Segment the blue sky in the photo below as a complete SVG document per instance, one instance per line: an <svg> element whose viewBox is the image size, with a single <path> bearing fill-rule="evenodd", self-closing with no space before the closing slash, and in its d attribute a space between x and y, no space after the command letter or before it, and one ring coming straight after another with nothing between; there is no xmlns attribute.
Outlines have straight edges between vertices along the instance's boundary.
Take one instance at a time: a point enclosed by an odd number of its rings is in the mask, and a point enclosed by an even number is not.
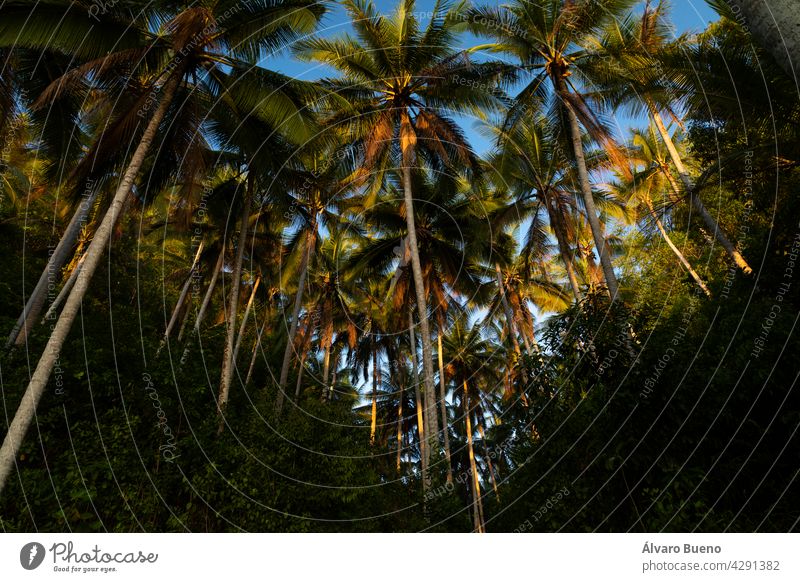
<svg viewBox="0 0 800 582"><path fill-rule="evenodd" d="M671 18L678 33L690 31L695 32L703 30L709 22L716 20L716 13L702 0L674 0L672 3ZM320 65L300 62L285 53L270 59L263 65L288 75L306 80L314 80L332 74L331 70ZM337 5L325 16L318 34L325 36L337 36L351 30L347 14L341 6ZM490 148L490 143L478 133L474 126L474 122L468 119L458 119L476 151L481 154L486 153ZM639 125L636 119L621 115L612 120L618 129L624 132L633 125ZM391 13L397 4L397 0L374 0L376 6L382 13ZM416 10L422 13L430 11L435 4L434 0L418 0ZM463 48L469 48L483 42L470 35L464 35L462 40Z"/></svg>

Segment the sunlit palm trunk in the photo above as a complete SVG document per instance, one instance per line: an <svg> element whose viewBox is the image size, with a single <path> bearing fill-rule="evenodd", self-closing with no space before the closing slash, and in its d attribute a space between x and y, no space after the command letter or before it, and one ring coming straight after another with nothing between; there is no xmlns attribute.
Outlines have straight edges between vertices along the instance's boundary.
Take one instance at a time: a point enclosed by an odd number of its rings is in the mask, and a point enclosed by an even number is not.
<svg viewBox="0 0 800 582"><path fill-rule="evenodd" d="M440 387L439 403L440 403L442 427L445 454L447 465L447 482L452 484L453 480L449 433L449 426L447 413L446 392L446 383L443 356L443 348L442 339L444 331L444 323L440 321L439 329L437 334L438 350L439 381Z"/></svg>
<svg viewBox="0 0 800 582"><path fill-rule="evenodd" d="M588 220L599 256L606 284L612 301L617 300L618 290L618 284L608 248L605 239L605 230L599 219L598 214L591 189L591 185L586 164L579 121L575 112L570 104L565 100L563 101L567 114L572 144L576 161L581 191ZM565 94L567 90L563 77L558 76L556 82L558 93Z"/></svg>
<svg viewBox="0 0 800 582"><path fill-rule="evenodd" d="M206 292L195 322L194 327L195 334L199 334L202 321L210 304L217 281L223 267L225 250L224 243L220 252L212 273L208 288ZM182 339L180 333L178 339Z"/></svg>
<svg viewBox="0 0 800 582"><path fill-rule="evenodd" d="M402 382L400 384L400 390L398 411L397 428L396 441L397 439L396 468L399 474L401 470L401 459L403 444L403 414L404 386Z"/></svg>
<svg viewBox="0 0 800 582"><path fill-rule="evenodd" d="M427 310L427 302L424 290L424 285L415 226L411 169L413 161L413 146L411 132L410 123L406 117L402 125L406 126L405 137L401 146L403 150L403 184L406 220L408 233L408 242L411 255L411 261L422 342L422 350L424 386L423 402L424 410L423 415L427 429L426 433L425 462L425 473L423 477L423 486L426 491L430 486L431 478L427 470L432 449L437 432L436 414L433 405L435 401L435 386L433 378L432 349Z"/></svg>
<svg viewBox="0 0 800 582"><path fill-rule="evenodd" d="M691 178L686 170L681 157L671 137L664 124L660 114L652 103L648 103L651 116L677 170L691 203L694 207L711 232L713 237L719 242L738 267L746 274L752 273L752 269L741 254L726 236L716 220L708 211L696 193ZM670 173L666 171L670 180L675 188L674 181Z"/></svg>
<svg viewBox="0 0 800 582"><path fill-rule="evenodd" d="M47 300L48 288L56 285L61 271L71 254L73 248L77 242L81 231L87 219L98 193L98 188L92 188L90 195L82 200L52 254L49 258L46 266L31 294L7 340L6 347L24 345L31 330L38 318Z"/></svg>
<svg viewBox="0 0 800 582"><path fill-rule="evenodd" d="M409 305L408 318L411 364L412 372L411 379L415 392L416 410L421 461L423 474L427 474L428 465L427 444L425 437L425 425L421 391L418 376L418 365L416 351L416 339L414 329L413 309Z"/></svg>
<svg viewBox="0 0 800 582"><path fill-rule="evenodd" d="M204 244L201 242L198 248L192 264L187 278L184 284L169 321L158 349L157 354L161 351L166 344L178 320L179 314L186 301L193 279L195 271L197 268Z"/></svg>
<svg viewBox="0 0 800 582"><path fill-rule="evenodd" d="M662 222L656 212L649 197L646 197L645 202L649 213L666 243L676 256L681 264L687 271L696 283L704 292L709 297L711 297L711 293L707 286L700 276L693 268L689 262L677 246L676 246L667 232Z"/></svg>
<svg viewBox="0 0 800 582"><path fill-rule="evenodd" d="M301 263L297 289L292 314L292 318L282 365L275 407L276 416L282 410L285 394L285 388L287 383L292 354L294 350L294 343L297 332L303 295L311 253L315 245L317 233L317 218L314 214L306 238L306 245Z"/></svg>
<svg viewBox="0 0 800 582"><path fill-rule="evenodd" d="M464 393L463 397L466 428L466 434L468 445L468 452L472 477L473 516L474 532L483 533L484 529L482 515L483 515L479 478L474 452L472 432L471 411L469 404L468 385L465 378L463 384Z"/></svg>
<svg viewBox="0 0 800 582"><path fill-rule="evenodd" d="M92 277L110 240L111 234L142 165L180 82L180 75L174 72L164 88L160 102L144 131L140 141L122 177L111 203L86 252L85 261L33 374L0 449L0 494L6 484L17 457L20 447L34 416L55 364L58 360L72 325L78 313Z"/></svg>
<svg viewBox="0 0 800 582"><path fill-rule="evenodd" d="M247 237L250 208L251 192L248 184L243 194L244 196L238 244L232 277L229 305L227 312L226 341L223 357L218 400L217 405L217 411L219 418L218 434L221 434L224 428L224 414L228 403L235 362L233 358L234 354L234 343L236 335L239 300L244 252L247 241Z"/></svg>
<svg viewBox="0 0 800 582"><path fill-rule="evenodd" d="M253 305L256 294L262 277L257 276L252 289L239 329L233 355L233 361L236 362L244 336L246 328Z"/></svg>

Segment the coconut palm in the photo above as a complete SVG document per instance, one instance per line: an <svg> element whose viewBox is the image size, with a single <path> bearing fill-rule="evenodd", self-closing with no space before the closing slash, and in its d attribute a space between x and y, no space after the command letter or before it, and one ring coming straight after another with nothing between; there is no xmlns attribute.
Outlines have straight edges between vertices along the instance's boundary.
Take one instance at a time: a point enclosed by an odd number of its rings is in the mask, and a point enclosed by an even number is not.
<svg viewBox="0 0 800 582"><path fill-rule="evenodd" d="M0 9L0 47L12 42L28 48L57 48L67 53L80 53L82 62L64 75L64 79L44 91L42 99L57 94L72 83L90 78L97 84L119 80L121 69L147 81L146 90L139 96L140 106L133 115L140 121L146 120L135 149L123 172L110 204L87 249L84 262L0 449L0 490L4 486L48 380L76 316L93 274L160 129L172 109L172 119L188 115L200 123L189 101L174 100L179 95L205 94L211 101L257 114L277 127L285 126L289 115L302 107L287 88L276 93L264 92L269 88L279 87L288 80L253 66L254 62L287 40L313 29L325 8L319 5L301 0L266 4L246 4L214 3L200 4L172 13L165 6L160 34L151 33L145 20L135 18L129 7L112 7L102 18L110 23L107 31L101 26L102 36L120 34L114 41L94 43L95 25L86 8L68 9L72 4L55 2L36 6L35 18L31 18L30 6L14 4ZM302 140L302 118L290 117L292 128ZM83 43L90 33L94 42ZM25 27L29 20L37 25ZM107 46L116 50L104 53Z"/></svg>
<svg viewBox="0 0 800 582"><path fill-rule="evenodd" d="M602 146L608 154L623 159L601 116L605 103L589 94L594 82L584 64L596 57L587 47L606 24L619 18L634 4L636 0L546 0L538 3L519 0L502 7L479 7L469 12L471 29L495 39L494 50L512 54L519 62L520 67L533 77L520 92L508 114L505 126L512 127L528 114L541 110L543 100L551 99L550 116L553 122L563 128L564 142L571 151L576 167L581 194L609 292L613 301L618 295L618 284L605 238L605 230L599 218L587 168L583 129L588 137Z"/></svg>
<svg viewBox="0 0 800 582"><path fill-rule="evenodd" d="M356 35L332 39L316 38L301 42L297 52L302 58L322 62L339 71L343 78L323 81L330 93L329 103L334 112L329 121L361 146L364 166L363 180L372 179L372 192L378 192L382 183L380 170L392 166L401 168L408 246L413 277L422 347L425 405L424 416L428 426L435 426L433 354L414 210L413 168L421 163L438 165L456 162L468 168L476 166L476 160L459 127L449 115L455 112L473 112L477 109L498 107L498 95L493 84L498 75L509 70L503 65L473 63L468 53L454 49L455 34L463 24L463 7L437 4L427 27L421 29L413 0L403 0L391 16L382 16L370 1L345 0L344 5L351 17ZM435 435L428 431L427 438L432 446ZM377 177L369 174L375 168L379 169ZM425 448L425 454L430 455L430 446ZM425 487L430 485L426 474Z"/></svg>

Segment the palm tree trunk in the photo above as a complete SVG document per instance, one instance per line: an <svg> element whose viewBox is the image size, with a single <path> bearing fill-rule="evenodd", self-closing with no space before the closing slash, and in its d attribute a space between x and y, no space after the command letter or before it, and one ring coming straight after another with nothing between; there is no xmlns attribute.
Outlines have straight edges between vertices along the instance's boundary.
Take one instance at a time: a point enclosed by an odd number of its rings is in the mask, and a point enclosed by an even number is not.
<svg viewBox="0 0 800 582"><path fill-rule="evenodd" d="M181 292L166 328L158 349L155 356L157 356L166 344L178 319L179 314L186 301L193 278L194 273L197 267L203 248L203 243L201 242L198 248L192 264L187 278L182 288Z"/></svg>
<svg viewBox="0 0 800 582"><path fill-rule="evenodd" d="M257 291L262 277L258 275L255 281L242 319L233 353L233 362L237 361L239 350L244 337L244 333L247 325Z"/></svg>
<svg viewBox="0 0 800 582"><path fill-rule="evenodd" d="M209 282L209 286L203 300L194 325L194 330L196 334L199 334L202 321L207 310L210 304L218 277L222 270L224 262L224 258L225 248L223 244ZM180 333L179 335L179 341L181 338Z"/></svg>
<svg viewBox="0 0 800 582"><path fill-rule="evenodd" d="M426 454L427 448L427 442L425 438L425 423L420 385L418 378L418 366L416 350L416 341L414 328L413 311L409 304L408 316L409 324L409 335L412 372L411 379L415 390L416 408L421 462L423 475L427 474L429 456ZM425 480L423 478L423 486Z"/></svg>
<svg viewBox="0 0 800 582"><path fill-rule="evenodd" d="M31 330L38 318L45 304L49 289L55 286L61 270L67 261L85 223L99 191L99 188L92 188L90 194L81 201L55 249L49 258L46 266L31 294L7 340L6 347L24 345Z"/></svg>
<svg viewBox="0 0 800 582"><path fill-rule="evenodd" d="M552 201L548 195L545 202L548 212L551 226L555 235L562 261L564 262L570 284L577 302L582 301L582 296L579 284L574 267L573 258L570 252L566 234L561 223L561 219L556 213L556 209L551 207Z"/></svg>
<svg viewBox="0 0 800 582"><path fill-rule="evenodd" d="M676 256L685 269L686 269L697 284L710 299L712 295L705 283L680 250L671 239L658 215L653 207L652 202L648 196L645 201L649 213L666 243Z"/></svg>
<svg viewBox="0 0 800 582"><path fill-rule="evenodd" d="M693 183L684 165L675 145L664 124L660 114L652 102L648 102L651 116L662 139L665 144L681 180L692 204L715 238L722 246L738 267L746 274L752 273L752 269L741 254L727 237L714 217L710 214L697 194ZM674 179L669 172L665 170L665 173L675 189Z"/></svg>
<svg viewBox="0 0 800 582"><path fill-rule="evenodd" d="M378 379L377 356L377 352L373 341L372 360L373 369L372 372L372 389L371 412L370 445L374 445L375 441L376 428L377 424L377 393Z"/></svg>
<svg viewBox="0 0 800 582"><path fill-rule="evenodd" d="M278 392L276 398L275 410L276 416L279 415L283 407L285 387L288 380L288 376L299 320L299 316L302 305L302 300L311 252L315 244L317 224L316 215L312 217L311 225L306 237L306 245L301 263L298 283L292 315L292 321L289 332L279 380Z"/></svg>
<svg viewBox="0 0 800 582"><path fill-rule="evenodd" d="M85 258L85 253L81 255L81 256L61 290L56 298L50 306L48 310L43 317L42 322L54 317L56 312L61 304L68 296L72 288L83 265Z"/></svg>
<svg viewBox="0 0 800 582"><path fill-rule="evenodd" d="M323 364L323 396L327 389L330 370L331 351L333 335L333 324L332 320L327 323L323 339L323 347L324 351Z"/></svg>
<svg viewBox="0 0 800 582"><path fill-rule="evenodd" d="M397 443L396 468L399 475L401 469L401 459L403 439L402 425L403 423L403 411L404 389L403 382L400 382L400 390L397 425L397 437L396 435Z"/></svg>
<svg viewBox="0 0 800 582"><path fill-rule="evenodd" d="M477 466L475 459L472 434L471 413L469 404L468 387L466 379L463 380L464 395L464 408L466 428L466 434L468 445L468 453L473 480L471 485L473 500L473 514L474 532L483 533L482 506L480 495L480 487Z"/></svg>
<svg viewBox="0 0 800 582"><path fill-rule="evenodd" d="M569 123L572 143L578 172L582 196L587 216L592 232L596 248L599 255L607 287L612 301L617 300L618 290L618 284L609 251L605 239L605 230L599 219L591 188L584 152L580 127L577 116L570 103L564 98L564 103ZM559 76L556 82L558 92L566 95L567 88L563 78Z"/></svg>
<svg viewBox="0 0 800 582"><path fill-rule="evenodd" d="M22 442L33 419L40 400L78 312L92 277L108 244L114 227L160 125L174 96L181 78L180 73L175 73L167 82L160 102L142 135L141 139L124 173L110 205L87 250L83 267L68 298L23 396L17 411L0 448L0 494L15 464Z"/></svg>
<svg viewBox="0 0 800 582"><path fill-rule="evenodd" d="M223 355L219 394L217 405L217 411L219 418L218 435L224 431L224 414L228 403L233 372L235 366L234 355L234 343L236 334L238 310L244 252L247 241L251 194L249 179L248 184L245 188L237 251L232 277L229 305L227 316L226 342Z"/></svg>
<svg viewBox="0 0 800 582"><path fill-rule="evenodd" d="M445 454L447 465L447 482L452 484L453 480L449 435L449 431L446 401L446 385L445 372L443 360L443 349L442 338L444 330L444 323L440 319L437 337L438 349L438 357L440 393L440 405Z"/></svg>
<svg viewBox="0 0 800 582"><path fill-rule="evenodd" d="M757 40L761 47L768 51L789 77L796 80L800 79L800 17L796 0L769 0L768 2L747 0L726 0L737 17L742 16L741 24Z"/></svg>
<svg viewBox="0 0 800 582"><path fill-rule="evenodd" d="M411 253L411 262L422 343L422 351L424 383L424 417L427 428L426 434L427 444L425 448L425 466L426 470L423 476L423 487L426 492L430 488L431 476L427 473L427 468L437 431L436 415L432 405L435 401L435 392L433 376L432 353L432 345L428 321L427 306L415 225L413 199L411 167L413 160L412 145L406 141L403 144L403 185L409 249Z"/></svg>

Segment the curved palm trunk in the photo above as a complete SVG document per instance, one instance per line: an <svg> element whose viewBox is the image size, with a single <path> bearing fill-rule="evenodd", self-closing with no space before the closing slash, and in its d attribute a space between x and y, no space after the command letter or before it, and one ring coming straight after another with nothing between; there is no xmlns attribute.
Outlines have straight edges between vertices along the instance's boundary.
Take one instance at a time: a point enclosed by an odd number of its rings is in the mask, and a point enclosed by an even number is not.
<svg viewBox="0 0 800 582"><path fill-rule="evenodd" d="M6 347L24 345L33 326L40 314L46 302L48 290L51 286L55 286L61 270L71 255L72 250L78 240L81 230L86 222L90 211L99 192L99 188L92 188L90 195L82 200L52 254L49 258L48 262L7 340Z"/></svg>
<svg viewBox="0 0 800 582"><path fill-rule="evenodd" d="M565 98L563 102L566 110L570 128L571 139L575 156L582 196L587 216L593 236L596 248L599 254L606 284L612 301L617 300L618 290L618 284L611 259L605 239L605 230L599 219L591 188L584 152L580 127L577 116L570 103ZM563 77L558 76L556 82L557 89L560 94L565 94L567 90Z"/></svg>
<svg viewBox="0 0 800 582"><path fill-rule="evenodd" d="M285 394L284 394L288 376L292 355L294 342L297 333L299 316L302 305L302 300L311 252L314 246L316 239L317 224L315 215L312 219L311 226L306 238L306 245L301 263L298 283L292 315L292 321L289 332L279 380L278 392L276 397L275 412L278 416L282 410Z"/></svg>
<svg viewBox="0 0 800 582"><path fill-rule="evenodd" d="M464 395L464 408L466 428L466 434L468 445L468 452L472 477L473 515L474 532L484 533L482 503L480 493L480 487L477 466L475 459L473 443L471 417L471 412L469 404L468 387L466 379L463 380Z"/></svg>
<svg viewBox="0 0 800 582"><path fill-rule="evenodd" d="M427 305L415 226L411 169L414 154L413 149L416 139L413 135L413 130L406 114L403 119L404 129L400 132L405 136L402 140L403 160L403 184L406 220L411 261L422 342L422 350L424 385L424 418L428 429L426 435L427 445L425 449L426 460L425 467L427 468L437 431L436 413L432 405L435 401L435 386L433 378L432 346L428 320ZM423 487L427 492L431 483L431 477L426 470L423 476Z"/></svg>
<svg viewBox="0 0 800 582"><path fill-rule="evenodd" d="M211 301L218 277L222 270L224 262L224 257L225 249L223 244L223 248L221 249L210 280L209 285L194 324L194 330L197 335L200 331L200 327ZM180 333L177 339L181 339Z"/></svg>
<svg viewBox="0 0 800 582"><path fill-rule="evenodd" d="M452 484L453 480L449 433L446 400L446 383L443 359L443 353L442 338L444 330L444 324L440 319L439 326L439 330L437 335L439 376L440 391L439 400L441 413L442 429L444 440L444 447L447 466L447 482Z"/></svg>
<svg viewBox="0 0 800 582"><path fill-rule="evenodd" d="M716 220L709 212L696 193L693 183L684 165L675 145L664 124L660 114L652 102L648 102L651 116L662 139L665 144L681 180L692 204L715 238L722 246L738 267L746 274L752 273L752 269L733 243L727 237ZM670 171L664 171L671 183L674 191L676 187ZM675 194L680 195L679 190Z"/></svg>
<svg viewBox="0 0 800 582"><path fill-rule="evenodd" d="M224 415L228 402L235 363L234 358L234 343L236 334L242 267L247 237L251 194L248 187L244 193L243 207L240 222L240 228L237 252L233 270L229 304L227 316L226 344L223 355L219 394L217 404L217 411L219 418L218 435L224 431Z"/></svg>
<svg viewBox="0 0 800 582"><path fill-rule="evenodd" d="M18 409L0 448L0 494L3 489L14 466L23 440L32 421L54 366L59 359L60 354L79 309L92 277L110 240L111 234L159 127L174 96L181 78L180 74L175 73L167 82L160 102L142 135L141 139L124 173L110 205L87 250L83 267L68 298L23 396Z"/></svg>
<svg viewBox="0 0 800 582"><path fill-rule="evenodd" d="M373 344L372 359L373 368L372 373L372 389L371 412L370 445L374 445L375 441L376 428L377 424L377 391L378 379L377 356L377 351Z"/></svg>
<svg viewBox="0 0 800 582"><path fill-rule="evenodd" d="M645 201L649 214L653 219L662 236L666 243L676 256L680 262L697 284L709 298L712 296L710 291L705 283L680 250L671 239L664 226L654 209L651 201L648 196Z"/></svg>
<svg viewBox="0 0 800 582"><path fill-rule="evenodd" d="M800 79L800 17L796 0L768 0L770 2L746 0L726 0L735 13L740 13L744 16L742 24L752 35L763 48L767 50L788 75L796 81Z"/></svg>

